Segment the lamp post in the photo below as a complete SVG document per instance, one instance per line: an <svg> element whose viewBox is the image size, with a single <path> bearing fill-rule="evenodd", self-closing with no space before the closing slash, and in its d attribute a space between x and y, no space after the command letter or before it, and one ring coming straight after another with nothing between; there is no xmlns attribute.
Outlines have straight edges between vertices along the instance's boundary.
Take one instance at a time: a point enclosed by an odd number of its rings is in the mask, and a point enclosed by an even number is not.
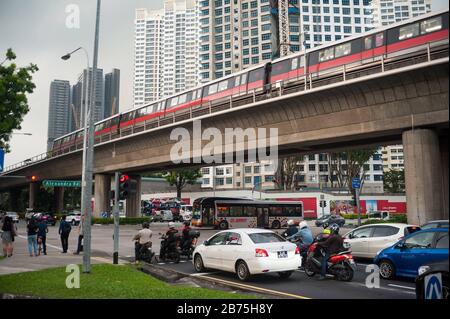
<svg viewBox="0 0 450 319"><path fill-rule="evenodd" d="M92 197L93 175L93 162L94 140L94 114L93 114L95 103L94 104L96 74L98 55L99 29L101 0L97 0L96 19L95 27L94 48L92 72L92 78L89 84L88 80L86 87L90 84L90 92L88 89L89 102L87 107L85 107L85 116L83 158L83 162L82 173L84 177L82 181L82 196L81 200L82 212L84 216L83 231L83 246L84 250L83 259L83 273L90 273L91 263L91 222L92 208L91 201ZM89 60L87 51L81 47L62 57L63 61L69 59L71 54L81 49L85 51L88 62ZM89 61L88 66L87 73L89 74Z"/></svg>

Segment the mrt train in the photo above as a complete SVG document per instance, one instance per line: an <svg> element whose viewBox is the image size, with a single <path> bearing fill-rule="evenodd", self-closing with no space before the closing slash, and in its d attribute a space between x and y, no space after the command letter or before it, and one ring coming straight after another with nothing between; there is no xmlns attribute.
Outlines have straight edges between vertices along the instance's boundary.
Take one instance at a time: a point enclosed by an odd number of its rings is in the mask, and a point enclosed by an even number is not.
<svg viewBox="0 0 450 319"><path fill-rule="evenodd" d="M201 86L163 99L144 106L127 111L95 123L95 144L100 143L153 128L166 123L172 123L175 116L187 116L191 118L199 114L206 114L211 105L225 101L242 101L251 96L265 95L269 91L279 86L280 81L284 87L308 83L306 77L313 79L329 78L334 73L342 73L343 66L348 70L365 68L374 62L378 62L382 59L387 62L426 50L433 52L441 49L448 50L449 22L449 15L448 10L428 14L377 29L303 51L263 64L252 67L205 84ZM52 150L52 157L71 151L82 148L84 131L81 129L54 140Z"/></svg>

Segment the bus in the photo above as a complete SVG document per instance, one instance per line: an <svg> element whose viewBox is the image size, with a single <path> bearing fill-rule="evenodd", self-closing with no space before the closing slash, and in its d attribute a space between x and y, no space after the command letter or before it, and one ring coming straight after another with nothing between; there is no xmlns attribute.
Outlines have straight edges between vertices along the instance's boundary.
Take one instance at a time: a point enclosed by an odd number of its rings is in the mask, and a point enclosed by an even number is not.
<svg viewBox="0 0 450 319"><path fill-rule="evenodd" d="M240 199L233 198L228 199L212 197L214 198L203 197L194 201L194 211L192 221L192 225L197 226L208 226L216 227L222 230L230 228L250 228L254 227L261 228L272 228L279 229L283 227L287 227L287 221L291 219L298 224L303 218L303 202L287 202L262 200Z"/></svg>

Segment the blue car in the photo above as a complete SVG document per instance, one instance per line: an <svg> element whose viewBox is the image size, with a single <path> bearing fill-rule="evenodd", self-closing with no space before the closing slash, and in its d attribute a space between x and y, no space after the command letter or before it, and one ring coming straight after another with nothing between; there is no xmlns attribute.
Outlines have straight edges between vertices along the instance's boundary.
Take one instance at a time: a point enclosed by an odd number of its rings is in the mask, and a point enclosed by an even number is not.
<svg viewBox="0 0 450 319"><path fill-rule="evenodd" d="M396 277L410 277L415 278L418 274L419 267L427 263L444 260L449 258L449 237L448 228L434 228L415 232L407 236L393 245L380 251L374 259L374 263L379 266L381 279L392 279Z"/></svg>

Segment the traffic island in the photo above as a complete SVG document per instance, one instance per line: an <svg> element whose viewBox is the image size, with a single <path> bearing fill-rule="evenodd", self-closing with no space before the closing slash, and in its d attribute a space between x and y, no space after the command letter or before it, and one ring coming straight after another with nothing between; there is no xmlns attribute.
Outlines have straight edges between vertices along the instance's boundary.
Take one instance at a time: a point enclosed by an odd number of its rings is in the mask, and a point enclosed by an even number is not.
<svg viewBox="0 0 450 319"><path fill-rule="evenodd" d="M286 298L286 296L280 296L279 294L271 293L257 287L249 286L244 284L229 282L215 278L211 278L202 276L194 276L180 272L157 265L145 263L141 263L138 267L141 271L147 274L173 285L196 287L200 287L217 291L221 291L236 294L247 294L246 298Z"/></svg>
<svg viewBox="0 0 450 319"><path fill-rule="evenodd" d="M171 285L148 275L140 271L131 265L93 264L89 275L81 272L81 266L79 266L80 273L79 278L79 287L68 288L67 283L75 283L68 277L74 274L66 271L66 267L51 268L39 271L27 272L0 276L0 296L7 299L18 298L71 299L235 299L250 298L247 295L197 287L178 285Z"/></svg>

